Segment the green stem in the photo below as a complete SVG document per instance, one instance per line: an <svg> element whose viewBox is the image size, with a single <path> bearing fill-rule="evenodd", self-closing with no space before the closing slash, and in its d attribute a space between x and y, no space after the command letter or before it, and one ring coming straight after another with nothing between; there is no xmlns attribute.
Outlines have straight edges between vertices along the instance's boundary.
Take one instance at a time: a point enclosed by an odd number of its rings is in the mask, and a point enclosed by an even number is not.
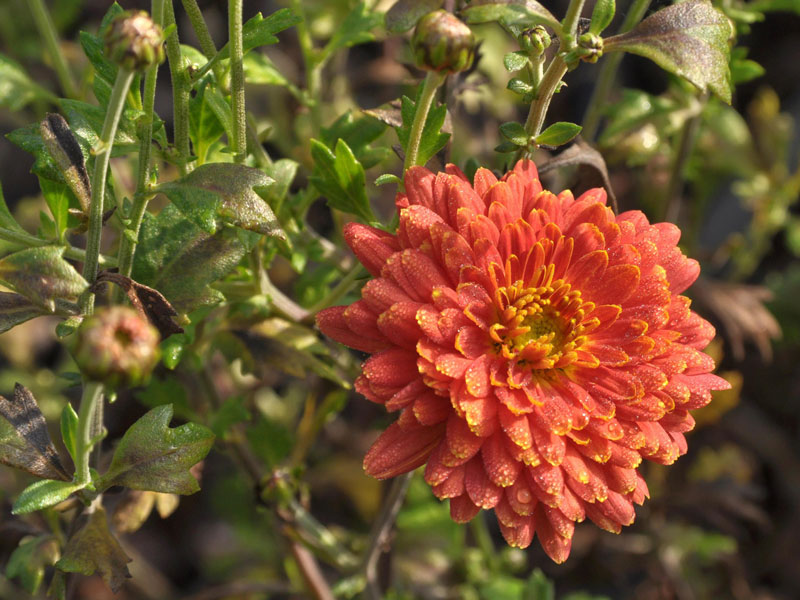
<svg viewBox="0 0 800 600"><path fill-rule="evenodd" d="M83 271L83 277L91 286L97 277L102 229L103 225L104 199L109 162L116 133L128 90L135 74L121 67L118 71L109 102L95 158L94 170L91 184L92 192L87 238L86 254ZM80 298L81 313L92 314L94 306L94 292L88 291Z"/></svg>
<svg viewBox="0 0 800 600"><path fill-rule="evenodd" d="M403 169L404 174L411 166L418 165L419 157L419 149L424 128L436 92L447 76L435 71L428 71L423 86L421 95L416 107L415 114L410 132Z"/></svg>
<svg viewBox="0 0 800 600"><path fill-rule="evenodd" d="M561 52L567 52L573 49L576 45L576 35L578 22L584 6L585 0L571 0L566 14L562 24L562 29L560 34L560 38L562 42Z"/></svg>
<svg viewBox="0 0 800 600"><path fill-rule="evenodd" d="M681 189L684 183L684 172L693 150L702 117L702 107L699 111L685 122L682 129L678 146L673 162L665 198L663 220L675 223L679 215L681 200ZM705 104L708 95L703 95L700 103Z"/></svg>
<svg viewBox="0 0 800 600"><path fill-rule="evenodd" d="M624 54L620 52L611 54L604 59L600 67L584 121L582 133L583 138L589 142L594 141L598 131L603 109L606 107L608 98L615 82L618 69ZM652 0L634 0L619 31L620 34L630 31L643 18Z"/></svg>
<svg viewBox="0 0 800 600"><path fill-rule="evenodd" d="M187 74L183 62L177 30L176 28L166 40L166 48L173 90L174 143L178 153L179 170L182 176L189 171L190 149L189 124L189 103L190 93ZM175 24L174 8L172 0L167 0L164 13L164 27Z"/></svg>
<svg viewBox="0 0 800 600"><path fill-rule="evenodd" d="M37 28L44 42L63 91L68 98L77 98L77 88L64 56L61 51L56 30L46 6L43 0L29 0L29 5Z"/></svg>
<svg viewBox="0 0 800 600"><path fill-rule="evenodd" d="M233 120L233 139L229 141L236 163L244 163L246 158L246 131L247 123L246 118L244 80L243 61L242 16L243 0L229 0L228 7L228 22L230 57L231 83L231 104Z"/></svg>
<svg viewBox="0 0 800 600"><path fill-rule="evenodd" d="M51 246L54 242L51 240L45 240L31 235L27 233L12 230L0 227L0 239L26 247L32 247ZM86 258L86 250L67 245L64 252L64 257L81 262L85 262ZM103 255L98 255L98 262L100 266L107 267L111 267L116 266L117 262L116 258Z"/></svg>
<svg viewBox="0 0 800 600"><path fill-rule="evenodd" d="M357 280L365 274L365 270L361 264L356 264L335 287L323 298L308 309L308 316L303 320L308 321L312 321L317 313L335 303L348 293L354 286Z"/></svg>
<svg viewBox="0 0 800 600"><path fill-rule="evenodd" d="M567 64L560 54L553 58L543 76L537 93L537 97L531 105L530 110L525 125L526 131L533 137L541 133L545 118L547 112L553 96L558 86L568 69Z"/></svg>
<svg viewBox="0 0 800 600"><path fill-rule="evenodd" d="M306 102L310 111L312 137L317 137L321 129L321 92L322 70L327 60L327 56L320 56L314 46L308 27L304 8L300 0L292 0L291 9L303 19L296 27L300 47L303 55L306 80Z"/></svg>
<svg viewBox="0 0 800 600"><path fill-rule="evenodd" d="M96 382L85 382L78 415L78 421L76 437L76 469L75 478L77 483L87 483L91 482L90 466L91 451L97 436L94 431L96 427L96 414L103 398L103 385Z"/></svg>
<svg viewBox="0 0 800 600"><path fill-rule="evenodd" d="M138 161L137 181L128 226L129 234L121 236L120 246L118 258L119 273L125 276L130 276L131 272L140 229L144 214L151 195L146 192L150 174L150 163L152 147L152 134L154 118L154 104L157 79L158 65L154 64L147 69L144 80L144 89L143 106L144 114L139 131L140 143ZM164 18L165 0L153 0L151 6L152 19L159 26L163 25ZM113 294L116 302L121 301L124 292L117 286Z"/></svg>
<svg viewBox="0 0 800 600"><path fill-rule="evenodd" d="M483 555L490 573L495 574L499 571L498 555L486 523L484 514L480 513L470 521L470 528L475 540Z"/></svg>

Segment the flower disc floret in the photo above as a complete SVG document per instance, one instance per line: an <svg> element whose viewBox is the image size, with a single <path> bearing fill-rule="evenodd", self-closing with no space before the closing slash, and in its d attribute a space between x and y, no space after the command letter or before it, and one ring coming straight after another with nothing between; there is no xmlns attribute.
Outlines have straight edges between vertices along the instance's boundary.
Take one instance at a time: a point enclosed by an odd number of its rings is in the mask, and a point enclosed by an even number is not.
<svg viewBox="0 0 800 600"><path fill-rule="evenodd" d="M400 415L377 440L363 461L367 473L378 478L392 477L425 465L424 476L438 498L449 500L451 516L458 522L470 521L481 509L493 509L508 544L526 548L536 534L549 557L560 563L568 557L575 523L587 519L614 533L634 521L634 506L648 498L647 485L637 469L643 459L669 465L688 450L683 434L694 427L690 411L709 403L712 391L730 386L712 373L714 361L701 351L714 336L714 328L690 309L690 301L680 294L697 278L700 266L677 248L680 230L669 223L651 224L639 210L613 215L603 189L593 189L576 198L568 191L557 195L542 189L534 163L522 160L499 181L489 170L479 168L472 183L453 165L438 175L414 166L405 175L405 194L398 195L399 226L396 235L354 222L345 227L345 239L372 276L358 302L320 312L317 323L325 334L369 355L355 384L360 394Z"/></svg>

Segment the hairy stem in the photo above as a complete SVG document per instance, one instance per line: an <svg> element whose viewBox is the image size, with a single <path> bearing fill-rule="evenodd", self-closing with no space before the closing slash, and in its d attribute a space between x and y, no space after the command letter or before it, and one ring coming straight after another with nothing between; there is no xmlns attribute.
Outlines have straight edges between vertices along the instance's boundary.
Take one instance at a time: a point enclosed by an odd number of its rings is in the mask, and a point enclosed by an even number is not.
<svg viewBox="0 0 800 600"><path fill-rule="evenodd" d="M128 226L128 234L121 236L120 247L118 257L119 273L125 276L130 276L141 225L150 196L146 191L150 175L150 164L154 115L154 105L158 68L158 64L154 64L147 69L144 80L144 87L143 108L144 114L139 130L140 143L138 161L137 181ZM153 21L159 26L163 26L164 16L165 0L152 0L151 13ZM121 288L116 287L114 293L115 302L120 302L123 295Z"/></svg>
<svg viewBox="0 0 800 600"><path fill-rule="evenodd" d="M134 76L133 72L119 67L109 102L95 158L95 162L91 185L92 192L83 275L84 279L92 286L97 276L102 229L103 225L104 199L109 162L114 140L127 93ZM94 293L87 290L80 299L81 312L85 315L93 313L94 304Z"/></svg>
<svg viewBox="0 0 800 600"><path fill-rule="evenodd" d="M216 56L217 50L201 11L196 0L182 0L182 4L192 26L198 39L202 53L206 58L210 60ZM221 84L221 78L222 72L217 62L212 68L219 84Z"/></svg>
<svg viewBox="0 0 800 600"><path fill-rule="evenodd" d="M378 562L391 533L396 518L401 508L413 475L413 471L397 477L393 481L389 493L384 501L379 515L372 529L369 544L364 560L363 569L366 582L365 596L370 600L380 600L383 596L378 583Z"/></svg>
<svg viewBox="0 0 800 600"><path fill-rule="evenodd" d="M44 42L63 91L68 98L77 98L77 87L60 47L56 30L47 8L43 0L29 0L29 6L38 31Z"/></svg>
<svg viewBox="0 0 800 600"><path fill-rule="evenodd" d="M613 53L604 59L600 67L584 121L582 133L583 138L589 142L594 141L598 131L602 113L607 104L607 100L615 82L618 69L624 53ZM651 0L634 0L618 33L622 34L632 29L643 17L650 5Z"/></svg>
<svg viewBox="0 0 800 600"><path fill-rule="evenodd" d="M403 168L403 172L407 171L410 167L419 164L419 149L426 121L437 90L445 80L446 76L440 73L433 71L429 71L424 81L421 95L416 107L415 114L409 136L409 140Z"/></svg>
<svg viewBox="0 0 800 600"><path fill-rule="evenodd" d="M96 414L103 399L103 385L96 382L85 382L81 402L79 408L76 438L76 471L75 476L76 482L84 484L91 481L90 466L91 451L97 436L94 431L96 427Z"/></svg>
<svg viewBox="0 0 800 600"><path fill-rule="evenodd" d="M228 7L228 22L230 57L231 83L231 104L233 120L233 139L229 141L236 163L244 164L246 157L246 130L247 126L245 104L244 75L243 66L242 12L243 0L229 0Z"/></svg>
<svg viewBox="0 0 800 600"><path fill-rule="evenodd" d="M187 74L183 62L177 29L169 35L166 41L166 52L169 64L173 94L174 142L178 155L178 165L181 175L185 175L189 171L190 151L189 122L189 103L190 93ZM167 0L164 12L164 27L175 24L173 1Z"/></svg>

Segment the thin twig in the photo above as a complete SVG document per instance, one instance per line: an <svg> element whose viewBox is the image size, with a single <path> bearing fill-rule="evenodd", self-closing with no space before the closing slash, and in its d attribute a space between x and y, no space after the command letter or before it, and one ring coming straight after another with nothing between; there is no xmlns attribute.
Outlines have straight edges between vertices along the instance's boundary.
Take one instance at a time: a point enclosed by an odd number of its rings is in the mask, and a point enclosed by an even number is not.
<svg viewBox="0 0 800 600"><path fill-rule="evenodd" d="M390 490L384 502L379 515L373 527L370 537L370 543L364 561L363 567L366 583L365 595L370 600L379 600L383 597L378 580L378 563L388 541L397 516L401 508L413 475L413 471L394 479Z"/></svg>

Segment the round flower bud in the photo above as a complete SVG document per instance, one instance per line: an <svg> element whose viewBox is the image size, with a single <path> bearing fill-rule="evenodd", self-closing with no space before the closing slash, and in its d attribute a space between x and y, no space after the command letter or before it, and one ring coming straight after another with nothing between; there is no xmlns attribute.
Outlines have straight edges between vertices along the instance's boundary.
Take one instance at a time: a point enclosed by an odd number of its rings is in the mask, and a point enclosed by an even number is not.
<svg viewBox="0 0 800 600"><path fill-rule="evenodd" d="M158 331L144 318L131 308L123 306L113 306L98 309L96 313L85 319L79 328L72 351L73 356L80 370L87 378L115 387L130 387L145 383L160 358L159 346L160 338Z"/></svg>
<svg viewBox="0 0 800 600"><path fill-rule="evenodd" d="M578 52L581 60L591 63L595 63L603 54L603 39L599 36L593 33L585 33L579 37L578 44L579 48Z"/></svg>
<svg viewBox="0 0 800 600"><path fill-rule="evenodd" d="M133 12L129 11L119 15L111 24L105 35L105 50L111 61L121 67L130 71L140 71L164 61L165 56L163 44L164 38L162 28L154 23L148 14L143 11Z"/></svg>
<svg viewBox="0 0 800 600"><path fill-rule="evenodd" d="M546 49L551 45L551 38L544 26L538 25L525 30L519 35L518 40L521 48L532 55L539 56L543 54Z"/></svg>
<svg viewBox="0 0 800 600"><path fill-rule="evenodd" d="M423 69L448 73L453 73L463 71L469 68L472 64L475 52L475 40L472 31L462 22L452 14L443 10L437 10L422 17L417 23L412 39L412 46L417 66Z"/></svg>

